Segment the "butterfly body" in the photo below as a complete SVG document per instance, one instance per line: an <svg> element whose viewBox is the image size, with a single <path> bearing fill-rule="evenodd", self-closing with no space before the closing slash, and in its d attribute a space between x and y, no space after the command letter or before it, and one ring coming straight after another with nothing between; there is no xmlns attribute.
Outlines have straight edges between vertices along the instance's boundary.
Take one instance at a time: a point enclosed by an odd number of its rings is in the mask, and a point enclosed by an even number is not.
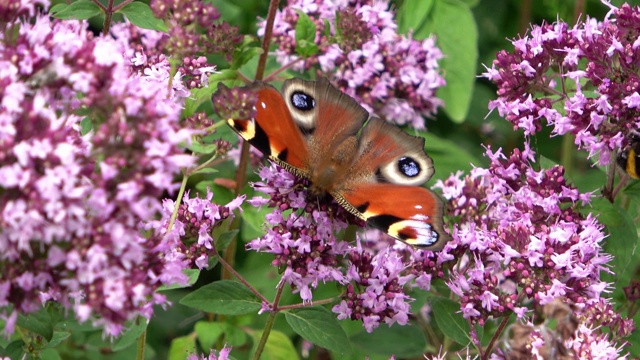
<svg viewBox="0 0 640 360"><path fill-rule="evenodd" d="M432 161L424 152L424 139L408 135L395 126L372 116L353 99L332 86L326 79L318 81L306 81L299 79L291 79L284 82L282 94L268 84L257 82L250 86L258 95L255 118L247 120L228 119L228 123L237 133L277 163L295 175L310 180L309 192L320 199L330 195L349 212L368 223L409 244L430 250L439 250L450 237L444 230L442 222L443 203L434 193L420 186L430 178L434 172Z"/></svg>

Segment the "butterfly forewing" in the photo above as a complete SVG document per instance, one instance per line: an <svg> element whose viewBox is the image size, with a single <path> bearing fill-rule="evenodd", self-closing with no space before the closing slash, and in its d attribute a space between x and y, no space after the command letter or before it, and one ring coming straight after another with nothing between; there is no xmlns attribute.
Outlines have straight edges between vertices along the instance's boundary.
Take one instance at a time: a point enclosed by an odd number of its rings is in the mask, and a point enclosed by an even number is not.
<svg viewBox="0 0 640 360"><path fill-rule="evenodd" d="M308 157L308 150L306 141L302 133L293 119L281 94L271 86L257 81L252 87L258 96L256 107L256 115L254 119L244 120L228 119L228 123L240 136L265 154L279 163L283 162L303 171Z"/></svg>

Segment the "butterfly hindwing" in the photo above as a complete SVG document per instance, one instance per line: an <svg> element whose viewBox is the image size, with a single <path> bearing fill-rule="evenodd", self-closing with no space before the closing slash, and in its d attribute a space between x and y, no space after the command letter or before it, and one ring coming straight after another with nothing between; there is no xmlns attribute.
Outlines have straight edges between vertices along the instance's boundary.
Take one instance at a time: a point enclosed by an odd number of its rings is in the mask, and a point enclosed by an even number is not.
<svg viewBox="0 0 640 360"><path fill-rule="evenodd" d="M444 230L442 219L444 204L436 194L420 186L432 177L434 172L432 160L424 151L424 139L409 135L397 127L374 117L367 122L360 135L358 147L358 155L352 167L354 178L339 194L352 206L345 207L352 212L357 211L356 215L365 220L370 224L409 244L429 250L439 250L450 237ZM370 174L362 177L358 174Z"/></svg>
<svg viewBox="0 0 640 360"><path fill-rule="evenodd" d="M443 209L443 204L439 197L432 192L422 187L375 183L355 185L350 192L341 193L341 196L359 212L367 223L408 244L427 250L440 250L451 237L444 231L442 219Z"/></svg>

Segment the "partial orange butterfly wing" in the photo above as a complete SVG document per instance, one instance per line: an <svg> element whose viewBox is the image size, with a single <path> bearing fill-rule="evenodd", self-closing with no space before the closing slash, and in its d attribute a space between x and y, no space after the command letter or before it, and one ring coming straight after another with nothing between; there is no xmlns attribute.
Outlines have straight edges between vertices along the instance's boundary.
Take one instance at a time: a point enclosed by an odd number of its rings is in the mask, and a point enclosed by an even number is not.
<svg viewBox="0 0 640 360"><path fill-rule="evenodd" d="M273 87L263 82L255 82L250 88L257 93L256 114L254 119L245 120L227 119L228 124L244 139L263 153L280 164L288 164L287 168L303 169L308 156L307 143L299 127L293 119L281 94Z"/></svg>

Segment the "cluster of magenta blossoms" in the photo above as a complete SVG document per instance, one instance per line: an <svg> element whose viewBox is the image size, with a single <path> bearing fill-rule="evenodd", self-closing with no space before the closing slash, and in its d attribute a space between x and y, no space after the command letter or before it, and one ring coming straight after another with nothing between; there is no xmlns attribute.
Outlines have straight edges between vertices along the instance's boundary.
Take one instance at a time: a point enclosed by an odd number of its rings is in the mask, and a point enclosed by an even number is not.
<svg viewBox="0 0 640 360"><path fill-rule="evenodd" d="M484 75L498 86L498 99L491 102L490 107L496 110L517 128L523 129L526 135L537 133L545 124L552 127L554 135L574 134L576 146L588 150L590 157L597 155L596 164L605 165L610 164L612 151L628 144L627 133L640 127L638 117L640 106L640 76L637 70L640 65L640 9L625 4L618 8L612 8L608 18L601 22L589 17L572 27L563 22L532 27L528 35L512 42L515 48L512 52L502 51L497 54L497 58Z"/></svg>
<svg viewBox="0 0 640 360"><path fill-rule="evenodd" d="M436 185L449 202L448 210L453 226L453 239L438 256L440 262L457 257L458 264L451 268L447 284L459 299L463 316L472 324L484 325L487 320L507 317L514 312L520 321L533 325L538 321L528 304L543 306L557 300L575 308L573 315L580 324L564 339L564 346L575 354L582 354L586 351L609 350L618 355L620 348L616 345L633 330L633 322L625 320L615 312L604 296L609 285L600 279L600 273L609 271L607 265L611 258L602 251L603 227L591 214L581 215L579 205L590 202L590 194L583 194L567 183L561 165L537 171L533 167L535 155L526 142L524 150L515 150L508 158L499 150L495 152L488 148L487 155L491 161L489 168L475 168L463 179L459 173ZM546 344L535 341L535 337L527 337L530 355ZM503 358L510 358L507 345ZM601 330L606 326L610 333Z"/></svg>
<svg viewBox="0 0 640 360"><path fill-rule="evenodd" d="M345 229L348 223L365 225L336 203L322 202L310 195L305 188L309 182L297 178L285 170L273 164L258 172L263 181L253 184L257 191L267 194L270 198L256 197L246 201L255 206L268 206L274 210L266 216L268 227L266 235L247 244L247 249L275 254L272 264L282 270L282 281L291 285L295 292L299 292L303 302L312 302L314 290L320 282L335 282L346 286L342 302L333 308L339 319L349 318L363 322L366 330L370 332L382 322L392 325L396 322L403 325L408 321L410 299L405 293L404 285L412 279L414 275L401 273L407 266L398 255L386 249L378 252L359 244L353 245L336 238L336 234Z"/></svg>
<svg viewBox="0 0 640 360"><path fill-rule="evenodd" d="M392 122L421 129L425 127L424 116L431 117L442 104L441 100L435 97L435 91L445 83L438 69L438 60L444 56L435 45L434 37L419 41L398 33L394 17L387 1L349 0L332 2L322 1L290 0L285 8L277 12L273 31L274 41L278 46L275 55L280 64L302 70L318 65L323 75L332 78L342 91L355 98L368 110ZM299 18L298 10L304 13L316 24L315 44L318 53L304 58L299 55L296 42L296 28ZM260 30L264 32L265 21Z"/></svg>
<svg viewBox="0 0 640 360"><path fill-rule="evenodd" d="M147 227L166 234L175 241L174 251L182 255L190 268L198 267L200 269L208 268L210 255L214 253L214 240L211 236L212 231L221 225L224 220L234 217L233 210L240 209L246 195L239 196L224 206L212 203L213 193L208 189L205 198L196 197L191 199L187 190L178 208L175 220L171 223L171 218L175 211L176 203L171 199L164 199L162 217L159 221L149 221Z"/></svg>
<svg viewBox="0 0 640 360"><path fill-rule="evenodd" d="M155 230L143 231L144 222L155 217L162 209L161 196L178 188L173 177L194 161L178 144L190 141L193 131L183 129L179 121L184 100L189 93L180 75L170 80L170 66L166 59L145 57L143 48L130 48L129 39L137 35L151 49L162 36L155 32L139 30L136 34L128 33L128 25L112 29L119 37L95 37L82 21L51 21L46 15L20 21L15 19L2 24L4 31L0 32L0 269L0 310L5 321L5 331L12 333L18 313L36 312L46 301L55 301L70 309L80 321L91 320L104 327L107 334L118 335L126 321L140 315L151 317L153 304L166 304L166 299L154 291L161 285L187 281L182 271L190 264L184 253L176 251L176 240ZM212 72L211 66L197 62L201 73ZM17 15L35 15L34 11L17 11Z"/></svg>
<svg viewBox="0 0 640 360"><path fill-rule="evenodd" d="M202 1L160 0L150 0L149 5L155 17L164 20L168 27L168 36L163 38L160 44L167 52L182 57L188 57L194 54L211 54L216 53L225 56L230 62L233 52L242 41L243 37L236 26L231 26L226 22L218 22L221 15L218 9L210 3Z"/></svg>

